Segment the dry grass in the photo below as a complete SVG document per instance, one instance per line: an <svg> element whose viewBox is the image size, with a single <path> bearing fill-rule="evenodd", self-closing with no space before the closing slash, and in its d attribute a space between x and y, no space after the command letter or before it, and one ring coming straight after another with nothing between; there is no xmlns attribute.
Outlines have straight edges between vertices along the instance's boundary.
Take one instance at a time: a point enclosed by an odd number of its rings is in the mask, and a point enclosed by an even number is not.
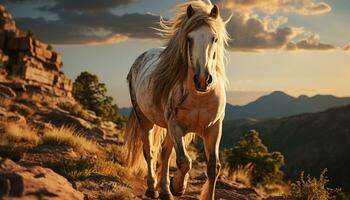
<svg viewBox="0 0 350 200"><path fill-rule="evenodd" d="M113 176L126 177L130 175L128 169L115 162L99 158L99 159L96 160L95 165L96 171L101 174L109 176Z"/></svg>
<svg viewBox="0 0 350 200"><path fill-rule="evenodd" d="M87 121L91 121L92 119L89 114L81 105L77 103L75 104L68 102L61 102L57 104L57 106L64 110L68 111L71 114L78 117L83 119Z"/></svg>
<svg viewBox="0 0 350 200"><path fill-rule="evenodd" d="M43 136L43 140L44 144L55 145L60 145L72 147L75 150L82 152L86 151L87 152L94 153L98 151L98 147L97 147L96 143L93 142L87 139L77 132L72 128L64 126L63 126L59 128L54 128L51 130L46 131Z"/></svg>
<svg viewBox="0 0 350 200"><path fill-rule="evenodd" d="M0 97L0 107L2 107L6 109L9 109L11 104L12 104L12 100L8 98L6 98Z"/></svg>
<svg viewBox="0 0 350 200"><path fill-rule="evenodd" d="M5 126L5 131L4 136L7 141L12 142L28 142L36 145L40 143L40 138L34 130L26 126L20 126L16 124L12 123L10 123Z"/></svg>
<svg viewBox="0 0 350 200"><path fill-rule="evenodd" d="M107 193L103 195L103 199L108 200L116 200L114 199L123 200L132 200L136 198L130 189L123 187L119 187L119 188L112 190L114 191L107 192Z"/></svg>
<svg viewBox="0 0 350 200"><path fill-rule="evenodd" d="M44 166L50 168L56 172L57 173L63 176L72 182L79 180L83 180L87 178L93 173L95 172L94 165L89 159L79 158L81 159L76 160L64 159L57 161L51 161L44 163Z"/></svg>
<svg viewBox="0 0 350 200"><path fill-rule="evenodd" d="M241 165L237 167L229 177L232 180L238 183L240 183L244 185L245 186L250 187L252 182L253 177L252 173L254 168L254 166L252 163L248 163L248 164L243 166Z"/></svg>

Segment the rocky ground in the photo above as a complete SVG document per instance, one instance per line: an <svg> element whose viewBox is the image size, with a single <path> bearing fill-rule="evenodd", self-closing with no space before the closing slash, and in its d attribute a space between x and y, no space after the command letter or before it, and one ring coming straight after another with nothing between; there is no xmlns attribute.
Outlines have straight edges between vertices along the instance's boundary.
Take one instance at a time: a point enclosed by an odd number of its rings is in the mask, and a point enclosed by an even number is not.
<svg viewBox="0 0 350 200"><path fill-rule="evenodd" d="M145 176L133 176L128 169L124 167L125 153L122 147L123 141L123 131L111 122L104 122L92 113L81 108L73 99L54 97L43 92L38 88L34 89L29 87L24 83L0 77L0 199L146 199L143 194L146 188ZM233 182L222 176L217 184L216 197L220 199L264 199L255 190ZM176 199L197 199L205 179L204 169L205 165L195 162L192 171L188 189L185 195Z"/></svg>

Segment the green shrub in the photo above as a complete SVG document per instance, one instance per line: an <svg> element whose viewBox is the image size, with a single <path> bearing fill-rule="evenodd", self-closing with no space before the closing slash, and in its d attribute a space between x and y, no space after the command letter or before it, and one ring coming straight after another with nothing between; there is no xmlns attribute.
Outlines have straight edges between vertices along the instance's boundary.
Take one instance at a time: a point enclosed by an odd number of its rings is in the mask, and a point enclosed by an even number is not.
<svg viewBox="0 0 350 200"><path fill-rule="evenodd" d="M262 142L257 131L253 130L246 134L242 137L239 142L235 147L229 149L225 149L221 154L223 166L228 168L232 172L237 169L241 166L245 166L249 164L253 165L252 178L252 185L271 183L281 181L283 177L283 173L281 168L284 164L284 159L283 155L279 152L274 152L270 153L267 148Z"/></svg>
<svg viewBox="0 0 350 200"><path fill-rule="evenodd" d="M104 119L104 120L108 120L114 122L119 125L122 125L123 121L119 113L119 109L117 105L113 103L113 98L106 95L107 91L106 87L104 83L100 83L97 76L85 71L80 74L76 79L73 85L73 89L72 93L74 98L86 109L94 111L96 115Z"/></svg>
<svg viewBox="0 0 350 200"><path fill-rule="evenodd" d="M340 189L335 189L327 188L326 185L329 181L326 175L327 170L323 170L323 171L320 176L319 179L315 178L312 178L308 175L305 181L304 176L304 172L301 173L301 177L300 180L295 183L291 183L290 186L290 190L289 194L284 196L284 200L336 200L344 198L348 198L343 194L342 194Z"/></svg>

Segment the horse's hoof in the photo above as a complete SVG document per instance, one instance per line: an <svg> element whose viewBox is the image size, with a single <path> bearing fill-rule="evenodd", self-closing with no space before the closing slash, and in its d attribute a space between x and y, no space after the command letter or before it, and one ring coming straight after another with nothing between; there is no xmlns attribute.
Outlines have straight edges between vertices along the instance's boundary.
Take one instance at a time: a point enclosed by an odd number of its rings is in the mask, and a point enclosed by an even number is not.
<svg viewBox="0 0 350 200"><path fill-rule="evenodd" d="M174 183L173 182L174 177L171 177L170 184L170 189L171 193L175 196L181 196L185 193L185 189L183 189L179 191L175 190L173 186Z"/></svg>
<svg viewBox="0 0 350 200"><path fill-rule="evenodd" d="M160 193L159 198L162 200L174 200L174 198L172 194L170 193Z"/></svg>
<svg viewBox="0 0 350 200"><path fill-rule="evenodd" d="M152 190L146 190L146 194L145 195L150 198L153 199L155 199L159 197L159 195L158 191Z"/></svg>

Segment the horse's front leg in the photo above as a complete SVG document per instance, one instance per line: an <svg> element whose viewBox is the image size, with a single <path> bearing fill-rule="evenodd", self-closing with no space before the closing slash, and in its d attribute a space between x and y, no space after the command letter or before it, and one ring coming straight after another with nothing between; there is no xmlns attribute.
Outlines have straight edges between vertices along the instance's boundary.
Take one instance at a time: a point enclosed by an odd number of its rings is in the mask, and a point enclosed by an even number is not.
<svg viewBox="0 0 350 200"><path fill-rule="evenodd" d="M191 168L191 160L185 148L185 132L177 123L174 119L170 119L169 122L168 126L169 136L170 136L174 146L176 153L176 162L178 170L177 171L175 175L171 180L170 187L172 193L176 196L180 196L184 193L187 186L188 173Z"/></svg>
<svg viewBox="0 0 350 200"><path fill-rule="evenodd" d="M160 175L158 184L160 184L160 187L161 189L159 197L163 200L172 200L174 199L170 191L169 185L170 187L169 172L169 158L171 154L173 147L173 145L169 135L169 133L167 133L165 140L162 145L162 149L160 157L161 158L160 161L161 162L160 167L160 172L159 170Z"/></svg>
<svg viewBox="0 0 350 200"><path fill-rule="evenodd" d="M207 179L201 193L200 199L203 200L214 200L215 189L216 183L220 170L221 167L219 159L219 146L221 137L222 127L222 122L220 119L219 121L215 123L215 124L208 128L206 130L203 135L204 140L204 144L207 161Z"/></svg>

